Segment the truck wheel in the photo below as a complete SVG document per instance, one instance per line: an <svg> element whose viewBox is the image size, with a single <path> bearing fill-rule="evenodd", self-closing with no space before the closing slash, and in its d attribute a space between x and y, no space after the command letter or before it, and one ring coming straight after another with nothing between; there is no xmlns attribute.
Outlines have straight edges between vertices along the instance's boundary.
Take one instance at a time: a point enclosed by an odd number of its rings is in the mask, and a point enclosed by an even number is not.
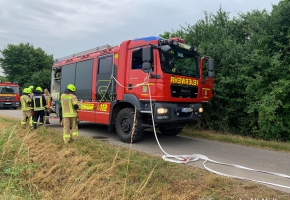
<svg viewBox="0 0 290 200"><path fill-rule="evenodd" d="M160 125L159 128L160 132L165 135L171 136L175 136L179 134L183 129L183 127L181 126L179 126L175 124L162 124L164 125Z"/></svg>
<svg viewBox="0 0 290 200"><path fill-rule="evenodd" d="M116 118L116 130L117 134L121 141L128 143L132 142L133 143L139 141L143 136L144 129L143 128L141 125L142 125L142 120L141 115L140 117L138 113L136 113L135 126L133 136L132 134L132 130L134 121L135 109L133 108L123 108L118 114Z"/></svg>

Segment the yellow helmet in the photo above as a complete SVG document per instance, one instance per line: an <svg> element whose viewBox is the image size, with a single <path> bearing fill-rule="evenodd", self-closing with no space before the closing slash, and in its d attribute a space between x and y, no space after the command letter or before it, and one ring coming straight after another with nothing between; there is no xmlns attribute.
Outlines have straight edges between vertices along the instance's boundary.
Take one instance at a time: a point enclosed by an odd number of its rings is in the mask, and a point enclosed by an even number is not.
<svg viewBox="0 0 290 200"><path fill-rule="evenodd" d="M29 94L30 92L29 88L24 88L23 91L23 93Z"/></svg>
<svg viewBox="0 0 290 200"><path fill-rule="evenodd" d="M34 86L29 86L28 88L30 89L34 89Z"/></svg>
<svg viewBox="0 0 290 200"><path fill-rule="evenodd" d="M77 91L76 90L76 87L72 84L68 84L67 89L73 92Z"/></svg>
<svg viewBox="0 0 290 200"><path fill-rule="evenodd" d="M42 88L38 86L38 88L37 86L35 90L40 91L42 94L43 90Z"/></svg>

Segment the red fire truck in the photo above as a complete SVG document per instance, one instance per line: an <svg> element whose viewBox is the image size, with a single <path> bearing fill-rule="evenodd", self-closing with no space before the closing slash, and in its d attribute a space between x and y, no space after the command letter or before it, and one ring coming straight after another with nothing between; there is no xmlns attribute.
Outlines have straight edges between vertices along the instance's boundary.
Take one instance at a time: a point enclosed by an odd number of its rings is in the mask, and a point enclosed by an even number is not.
<svg viewBox="0 0 290 200"><path fill-rule="evenodd" d="M118 136L124 142L135 142L141 139L143 135L144 129L152 127L152 118L151 113L154 117L154 123L161 133L167 135L174 136L180 133L186 123L200 118L203 111L202 102L208 102L213 96L214 74L214 60L208 57L199 58L198 52L196 48L185 44L183 39L177 38L166 39L159 37L152 36L122 42L119 46L112 46L106 45L55 60L52 69L52 78L51 91L53 102L53 111L61 117L60 95L64 92L68 84L73 84L77 87L76 95L81 104L78 114L79 121L87 121L105 125L108 125L110 129L115 127ZM150 107L150 99L153 106L152 114ZM204 68L207 72L203 72Z"/></svg>
<svg viewBox="0 0 290 200"><path fill-rule="evenodd" d="M0 108L10 108L17 109L17 108L20 104L20 95L19 86L17 82L12 83L10 82L3 82L3 84L0 80Z"/></svg>

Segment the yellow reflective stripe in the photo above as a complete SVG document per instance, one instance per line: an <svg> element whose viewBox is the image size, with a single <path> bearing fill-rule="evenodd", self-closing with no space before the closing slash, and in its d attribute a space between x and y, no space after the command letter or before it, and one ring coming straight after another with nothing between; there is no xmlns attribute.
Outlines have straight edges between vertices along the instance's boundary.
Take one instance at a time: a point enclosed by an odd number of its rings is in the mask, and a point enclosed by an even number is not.
<svg viewBox="0 0 290 200"><path fill-rule="evenodd" d="M27 123L25 122L21 122L22 125L25 125Z"/></svg>
<svg viewBox="0 0 290 200"><path fill-rule="evenodd" d="M78 136L78 132L73 132L72 135L74 136Z"/></svg>
<svg viewBox="0 0 290 200"><path fill-rule="evenodd" d="M63 137L66 138L70 138L70 134L63 134Z"/></svg>

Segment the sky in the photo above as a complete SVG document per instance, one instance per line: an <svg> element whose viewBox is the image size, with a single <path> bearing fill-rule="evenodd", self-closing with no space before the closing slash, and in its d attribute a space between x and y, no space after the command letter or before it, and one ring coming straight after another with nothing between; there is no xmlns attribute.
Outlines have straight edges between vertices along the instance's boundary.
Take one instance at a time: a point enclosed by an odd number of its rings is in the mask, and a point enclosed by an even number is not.
<svg viewBox="0 0 290 200"><path fill-rule="evenodd" d="M166 31L178 30L182 26L188 24L192 25L204 17L204 11L211 13L216 13L220 7L225 11L229 12L231 17L236 16L240 11L244 13L256 9L261 10L265 9L270 12L273 4L278 4L280 0L184 0L180 1L166 0L55 0L0 0L0 50L4 49L8 44L28 43L36 47L41 47L48 55L53 55L55 59L99 46L107 44L114 46L119 44L123 41L143 37L162 34ZM0 67L0 75L4 74Z"/></svg>

